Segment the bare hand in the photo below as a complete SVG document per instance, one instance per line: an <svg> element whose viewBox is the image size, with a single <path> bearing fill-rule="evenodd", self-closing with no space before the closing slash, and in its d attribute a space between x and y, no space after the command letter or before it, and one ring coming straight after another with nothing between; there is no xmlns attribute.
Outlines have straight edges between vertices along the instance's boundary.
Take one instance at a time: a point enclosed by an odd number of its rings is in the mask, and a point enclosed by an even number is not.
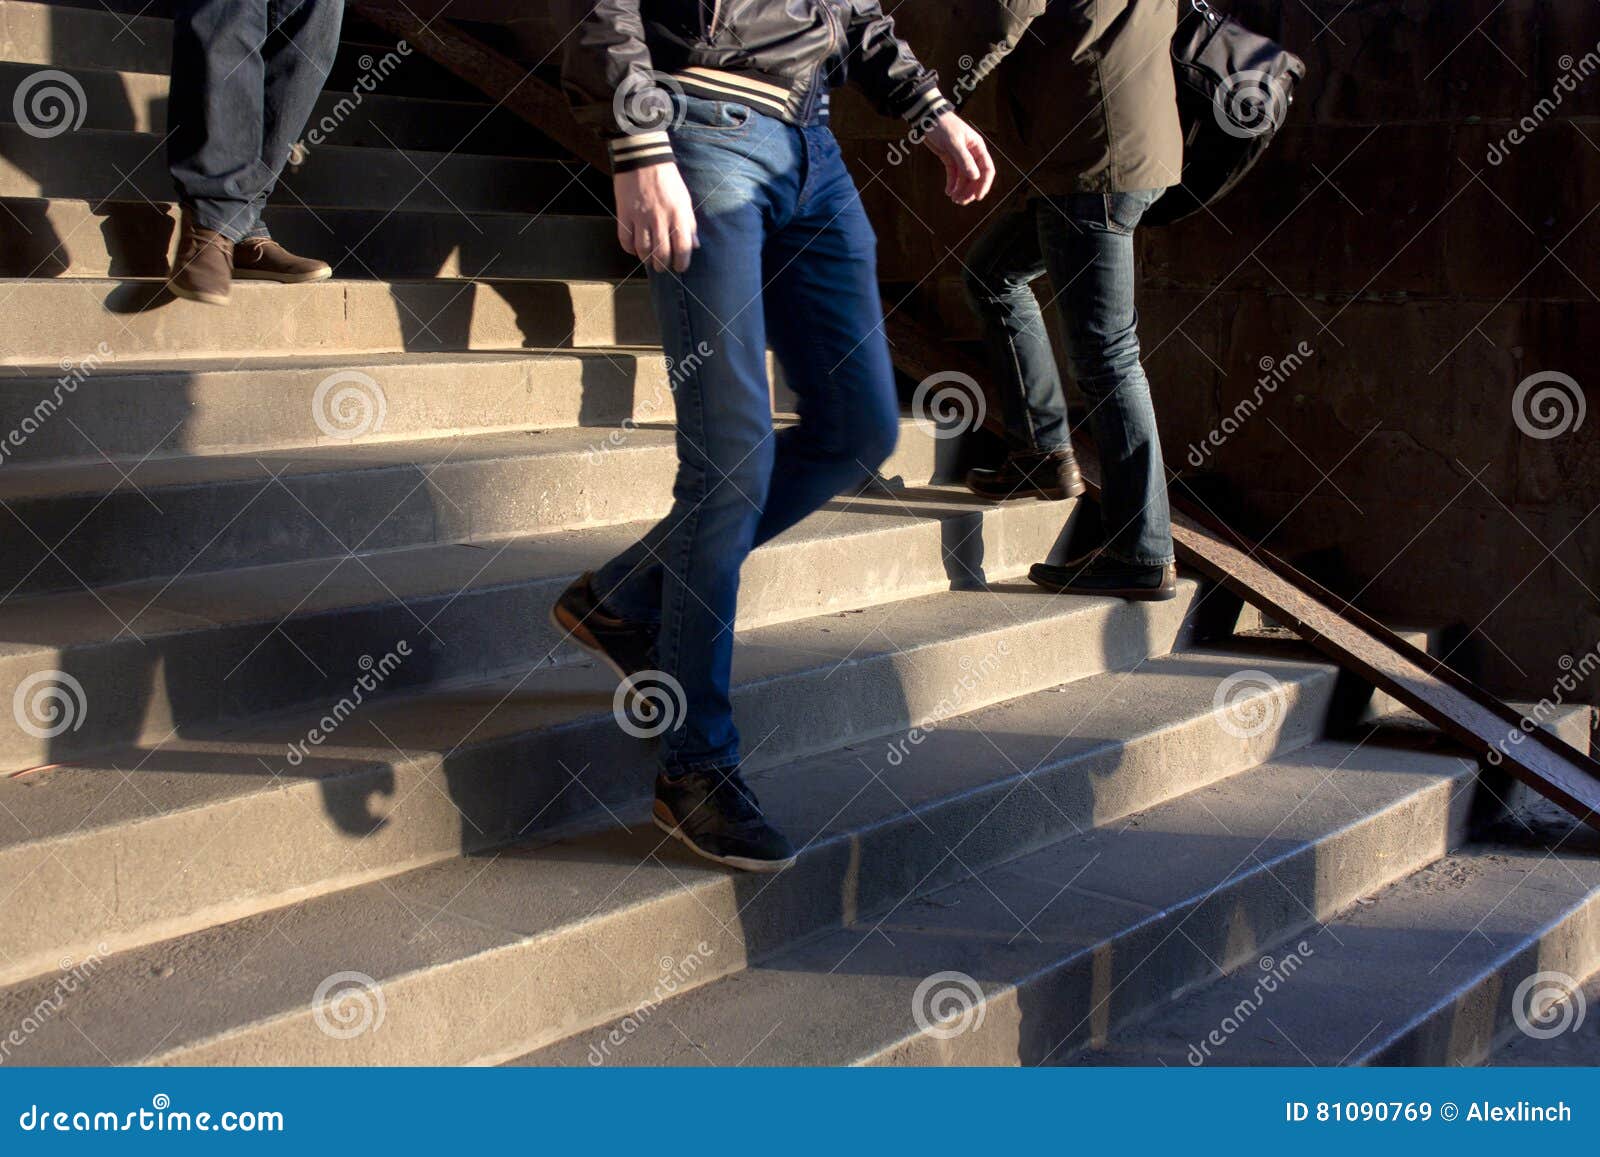
<svg viewBox="0 0 1600 1157"><path fill-rule="evenodd" d="M946 193L957 205L966 205L981 200L989 193L995 178L995 167L982 136L954 112L945 112L924 139L924 143L939 157L946 171Z"/></svg>
<svg viewBox="0 0 1600 1157"><path fill-rule="evenodd" d="M617 209L619 243L624 250L632 254L654 271L663 272L669 268L681 274L689 268L692 251L698 247L698 235L691 197L675 163L664 163L614 175L614 190Z"/></svg>

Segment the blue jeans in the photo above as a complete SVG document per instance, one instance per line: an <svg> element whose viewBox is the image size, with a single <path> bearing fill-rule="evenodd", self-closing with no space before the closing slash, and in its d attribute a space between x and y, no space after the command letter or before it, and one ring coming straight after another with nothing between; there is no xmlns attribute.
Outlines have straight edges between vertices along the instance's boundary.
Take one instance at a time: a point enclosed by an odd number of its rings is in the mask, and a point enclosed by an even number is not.
<svg viewBox="0 0 1600 1157"><path fill-rule="evenodd" d="M731 103L680 97L680 124L670 132L678 164L694 201L701 243L686 274L651 274L653 300L676 383L678 469L671 512L638 543L596 571L594 590L608 612L633 622L658 623L658 666L682 686L686 711L682 723L663 735L659 758L668 775L736 764L741 756L729 694L740 569L750 550L800 521L831 498L866 481L893 451L898 431L898 409L876 275L876 240L833 135L823 123L799 128ZM766 357L770 343L798 400L799 422L774 435Z"/></svg>
<svg viewBox="0 0 1600 1157"><path fill-rule="evenodd" d="M197 224L235 240L268 235L260 215L306 123L337 53L344 0L180 0L175 6L169 112L168 161L181 204L191 211Z"/></svg>
<svg viewBox="0 0 1600 1157"><path fill-rule="evenodd" d="M1134 229L1162 190L1119 193L1083 193L1036 199L995 222L967 256L965 279L968 298L981 320L991 365L998 378L1009 445L1014 452L1047 452L1070 445L1064 390L1032 282L1047 274L1061 317L1072 376L1089 403L1088 423L1102 462L1101 520L1107 556L1134 565L1164 565L1174 560L1165 472L1148 382L1141 365L1135 302Z"/></svg>

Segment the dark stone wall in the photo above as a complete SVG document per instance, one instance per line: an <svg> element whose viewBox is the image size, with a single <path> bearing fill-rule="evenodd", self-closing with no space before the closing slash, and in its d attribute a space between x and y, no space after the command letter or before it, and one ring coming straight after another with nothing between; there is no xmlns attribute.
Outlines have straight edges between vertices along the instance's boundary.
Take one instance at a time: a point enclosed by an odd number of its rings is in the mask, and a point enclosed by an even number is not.
<svg viewBox="0 0 1600 1157"><path fill-rule="evenodd" d="M1596 415L1555 438L1532 437L1519 427L1512 404L1519 384L1535 373L1560 372L1600 399L1600 4L1587 0L1255 0L1219 5L1304 56L1310 72L1289 120L1258 171L1215 214L1141 236L1141 327L1168 460L1238 524L1387 619L1457 624L1465 635L1451 659L1505 693L1539 699L1600 643L1600 542ZM957 257L985 213L943 204L930 157L895 164L889 144L902 130L848 100L839 119L880 232L891 300L941 318L948 333L972 332L959 296ZM948 78L961 75L963 12L988 0L902 4L895 10L904 30ZM971 102L973 119L996 131L994 92L1003 70ZM1000 130L995 135L1009 172L1022 160ZM1505 139L1525 118L1535 118L1520 145Z"/></svg>

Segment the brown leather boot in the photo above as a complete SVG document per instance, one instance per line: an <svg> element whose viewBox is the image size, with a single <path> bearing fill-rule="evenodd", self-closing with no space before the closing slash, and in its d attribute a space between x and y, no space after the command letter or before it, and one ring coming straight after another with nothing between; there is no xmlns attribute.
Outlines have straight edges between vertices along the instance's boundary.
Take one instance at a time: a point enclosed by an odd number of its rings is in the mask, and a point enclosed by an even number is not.
<svg viewBox="0 0 1600 1157"><path fill-rule="evenodd" d="M233 257L233 276L240 279L266 280L287 284L314 282L332 278L332 269L326 262L295 255L270 238L246 238L235 245Z"/></svg>
<svg viewBox="0 0 1600 1157"><path fill-rule="evenodd" d="M1086 490L1073 450L1066 449L1045 453L1013 453L997 468L976 468L968 472L966 480L968 488L980 496L997 500L1032 497L1048 500L1060 500L1081 495Z"/></svg>
<svg viewBox="0 0 1600 1157"><path fill-rule="evenodd" d="M180 238L168 285L174 295L183 299L214 305L225 305L229 302L232 274L233 243L222 233L196 225L186 211L182 218Z"/></svg>

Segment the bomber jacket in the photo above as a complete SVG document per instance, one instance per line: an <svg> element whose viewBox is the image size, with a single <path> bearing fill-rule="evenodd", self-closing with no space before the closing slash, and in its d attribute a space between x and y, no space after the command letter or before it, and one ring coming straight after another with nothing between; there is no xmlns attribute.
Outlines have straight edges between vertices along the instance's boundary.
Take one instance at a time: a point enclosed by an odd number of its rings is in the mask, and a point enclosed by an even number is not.
<svg viewBox="0 0 1600 1157"><path fill-rule="evenodd" d="M937 75L921 65L877 0L579 0L587 9L563 55L563 85L579 121L597 126L609 142L613 171L623 172L674 160L667 127L672 117L665 96L674 90L705 99L737 102L790 123L803 124L826 112L828 88L847 80L855 82L882 112L914 122L952 108L939 91Z"/></svg>

